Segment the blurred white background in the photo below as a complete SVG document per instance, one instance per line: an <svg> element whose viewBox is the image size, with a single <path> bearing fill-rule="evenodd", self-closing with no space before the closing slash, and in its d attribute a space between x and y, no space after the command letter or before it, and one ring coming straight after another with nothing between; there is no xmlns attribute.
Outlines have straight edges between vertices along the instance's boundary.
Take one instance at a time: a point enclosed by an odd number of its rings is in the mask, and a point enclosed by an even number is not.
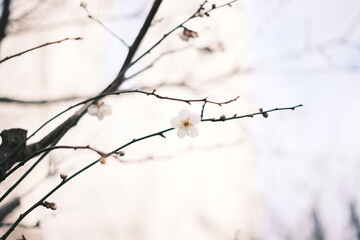
<svg viewBox="0 0 360 240"><path fill-rule="evenodd" d="M129 71L128 76L144 68L164 52L175 51L162 57L153 67L127 82L122 88L156 88L159 94L188 99L207 97L216 101L224 101L240 96L237 102L221 107L207 105L205 117L257 112L260 107L267 109L305 105L295 111L273 112L267 119L260 117L220 123L201 123L199 137L179 139L175 132L170 132L165 139L159 138L149 139L127 148L125 159L129 161L154 158L141 163L122 164L110 158L106 165L98 165L66 185L48 200L57 202L58 210L37 209L23 223L30 226L40 220L42 228L30 229L19 228L12 236L12 240L20 237L23 232L28 239L203 239L360 239L355 219L358 213L359 155L359 76L360 4L353 0L304 1L294 0L257 0L238 2L212 12L210 17L197 18L185 26L199 33L199 37L184 43L179 37L181 30L177 31ZM90 97L102 90L116 75L126 54L126 48L115 38L87 16L79 1L31 1L15 0L13 4L9 34L1 43L0 58L43 43L70 37L84 37L83 41L70 41L40 49L0 64L0 97L37 100L74 96ZM68 145L90 145L105 151L109 151L133 139L170 127L170 120L184 107L194 112L200 112L201 104L189 105L133 94L104 99L113 107L113 114L102 121L87 115L79 123L60 143ZM96 154L84 151L60 150L53 152L17 191L9 197L22 196L22 205L5 221L10 222L59 182L58 172L72 173L97 158ZM88 0L88 10L129 44L134 39L153 1L108 1ZM60 104L34 105L21 105L0 103L0 129L20 127L32 132L45 121L74 102L64 102ZM180 2L172 0L164 0L152 26L139 50L139 56L166 33L193 13L202 1ZM64 116L38 134L32 141L38 140L63 120ZM0 186L1 193L15 180L15 175ZM21 20L14 21L32 8L31 13ZM227 1L216 1L217 6Z"/></svg>

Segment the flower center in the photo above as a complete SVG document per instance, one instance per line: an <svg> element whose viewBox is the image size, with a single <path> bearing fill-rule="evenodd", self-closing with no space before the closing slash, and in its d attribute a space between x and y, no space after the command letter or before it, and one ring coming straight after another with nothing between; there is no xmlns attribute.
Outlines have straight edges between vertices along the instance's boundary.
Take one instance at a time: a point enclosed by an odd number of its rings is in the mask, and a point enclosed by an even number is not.
<svg viewBox="0 0 360 240"><path fill-rule="evenodd" d="M184 127L190 127L192 125L190 121L189 123L189 120L184 120L182 124Z"/></svg>

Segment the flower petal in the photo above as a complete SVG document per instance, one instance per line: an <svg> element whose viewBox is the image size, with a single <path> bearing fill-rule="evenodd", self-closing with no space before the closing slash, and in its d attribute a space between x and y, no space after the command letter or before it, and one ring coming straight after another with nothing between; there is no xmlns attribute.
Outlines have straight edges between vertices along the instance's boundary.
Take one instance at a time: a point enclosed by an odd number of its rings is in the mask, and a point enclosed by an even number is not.
<svg viewBox="0 0 360 240"><path fill-rule="evenodd" d="M189 117L189 121L194 125L199 124L201 122L201 118L199 114L195 113L191 113Z"/></svg>
<svg viewBox="0 0 360 240"><path fill-rule="evenodd" d="M185 109L182 109L179 113L179 117L183 119L184 118L188 118L190 114L189 110Z"/></svg>
<svg viewBox="0 0 360 240"><path fill-rule="evenodd" d="M172 118L170 122L171 126L174 128L178 128L180 127L182 122L180 117L174 117L176 118Z"/></svg>
<svg viewBox="0 0 360 240"><path fill-rule="evenodd" d="M194 126L190 126L192 127L188 127L186 130L186 134L191 137L195 137L199 135L199 131L198 127Z"/></svg>
<svg viewBox="0 0 360 240"><path fill-rule="evenodd" d="M104 115L111 115L112 111L112 107L109 105L104 105L101 107L101 111L102 111Z"/></svg>
<svg viewBox="0 0 360 240"><path fill-rule="evenodd" d="M185 137L187 134L186 130L182 128L179 128L177 132L178 137L181 138Z"/></svg>
<svg viewBox="0 0 360 240"><path fill-rule="evenodd" d="M97 118L100 120L103 120L104 116L105 116L100 110L97 114Z"/></svg>
<svg viewBox="0 0 360 240"><path fill-rule="evenodd" d="M96 116L98 112L98 107L96 105L92 105L88 107L87 112L88 114L92 116Z"/></svg>

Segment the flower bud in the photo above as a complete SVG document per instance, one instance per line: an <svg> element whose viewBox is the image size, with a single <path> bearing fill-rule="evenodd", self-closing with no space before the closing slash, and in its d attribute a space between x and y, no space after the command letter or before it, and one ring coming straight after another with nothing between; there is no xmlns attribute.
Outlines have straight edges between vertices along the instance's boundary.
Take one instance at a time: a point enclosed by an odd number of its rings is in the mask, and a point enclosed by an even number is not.
<svg viewBox="0 0 360 240"><path fill-rule="evenodd" d="M87 7L87 3L84 1L83 0L80 4L80 5L82 8L86 8Z"/></svg>
<svg viewBox="0 0 360 240"><path fill-rule="evenodd" d="M64 180L69 176L65 173L60 173L60 177L63 181Z"/></svg>
<svg viewBox="0 0 360 240"><path fill-rule="evenodd" d="M56 210L57 208L57 206L55 202L52 202L44 201L42 204L44 207L52 210Z"/></svg>
<svg viewBox="0 0 360 240"><path fill-rule="evenodd" d="M106 162L106 157L104 156L102 156L99 161L101 164L105 164Z"/></svg>

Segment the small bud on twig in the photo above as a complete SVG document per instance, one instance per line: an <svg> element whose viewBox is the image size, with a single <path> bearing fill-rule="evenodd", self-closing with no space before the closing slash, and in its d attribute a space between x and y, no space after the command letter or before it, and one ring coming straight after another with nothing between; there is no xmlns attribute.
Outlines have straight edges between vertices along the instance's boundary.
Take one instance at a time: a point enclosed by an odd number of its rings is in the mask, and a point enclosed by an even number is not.
<svg viewBox="0 0 360 240"><path fill-rule="evenodd" d="M227 117L223 114L219 117L221 118L219 119L224 121L226 118Z"/></svg>
<svg viewBox="0 0 360 240"><path fill-rule="evenodd" d="M65 173L60 173L60 177L63 181L64 180L69 176Z"/></svg>
<svg viewBox="0 0 360 240"><path fill-rule="evenodd" d="M263 111L263 108L259 108L259 112L262 113L263 117L266 118L270 115L268 113Z"/></svg>
<svg viewBox="0 0 360 240"><path fill-rule="evenodd" d="M120 157L125 156L125 152L124 151L120 151L116 153L120 156Z"/></svg>
<svg viewBox="0 0 360 240"><path fill-rule="evenodd" d="M87 3L84 1L83 0L80 4L80 7L85 8L87 7Z"/></svg>
<svg viewBox="0 0 360 240"><path fill-rule="evenodd" d="M102 156L99 161L101 164L105 164L106 162L106 156Z"/></svg>
<svg viewBox="0 0 360 240"><path fill-rule="evenodd" d="M57 208L57 207L56 203L52 202L45 201L42 203L42 207L43 205L44 207L52 210L56 210Z"/></svg>
<svg viewBox="0 0 360 240"><path fill-rule="evenodd" d="M203 10L199 10L196 15L196 16L201 17L205 16L204 15L204 11Z"/></svg>

